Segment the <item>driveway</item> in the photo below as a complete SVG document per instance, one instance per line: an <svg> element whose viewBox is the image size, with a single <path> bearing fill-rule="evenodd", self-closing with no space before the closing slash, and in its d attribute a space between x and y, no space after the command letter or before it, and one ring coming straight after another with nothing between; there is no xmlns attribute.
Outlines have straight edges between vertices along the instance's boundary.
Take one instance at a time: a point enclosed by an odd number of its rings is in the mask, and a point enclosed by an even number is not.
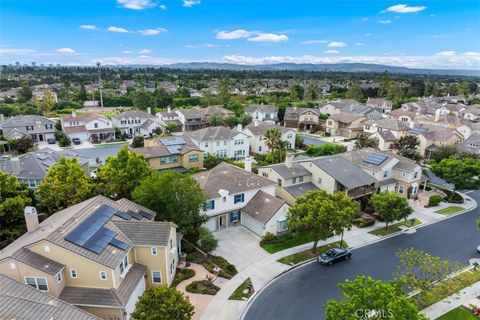
<svg viewBox="0 0 480 320"><path fill-rule="evenodd" d="M260 248L258 244L261 238L242 226L237 226L215 232L214 235L218 240L218 248L212 253L215 255L222 256L235 266L239 272L242 270L260 260L270 256L267 252Z"/></svg>
<svg viewBox="0 0 480 320"><path fill-rule="evenodd" d="M48 143L44 141L42 142L37 142L37 146L40 150L42 149L49 148L55 151L59 151L63 150L57 143L53 144L48 144Z"/></svg>

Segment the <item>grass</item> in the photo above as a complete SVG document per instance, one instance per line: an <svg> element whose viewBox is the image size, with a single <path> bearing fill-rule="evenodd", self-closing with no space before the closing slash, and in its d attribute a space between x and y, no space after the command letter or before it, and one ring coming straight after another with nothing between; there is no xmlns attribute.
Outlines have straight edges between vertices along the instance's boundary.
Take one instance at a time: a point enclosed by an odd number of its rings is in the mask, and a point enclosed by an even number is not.
<svg viewBox="0 0 480 320"><path fill-rule="evenodd" d="M221 289L208 280L202 280L200 281L194 281L186 287L186 291L188 292L201 294L214 295Z"/></svg>
<svg viewBox="0 0 480 320"><path fill-rule="evenodd" d="M383 236L391 234L400 231L402 226L405 227L411 227L412 225L411 220L407 220L394 224L388 226L388 230L383 227L369 232L371 234L378 236ZM422 220L421 222L420 220L415 218L414 226L422 224Z"/></svg>
<svg viewBox="0 0 480 320"><path fill-rule="evenodd" d="M451 215L453 214L461 211L465 209L464 208L459 206L451 206L435 211L435 213L438 213L444 215Z"/></svg>
<svg viewBox="0 0 480 320"><path fill-rule="evenodd" d="M301 262L314 258L332 248L336 248L340 245L340 241L339 241L332 243L318 247L317 246L316 254L313 253L311 249L289 255L277 260L278 262L289 265L295 265ZM343 247L348 247L348 245L344 240L343 243Z"/></svg>
<svg viewBox="0 0 480 320"><path fill-rule="evenodd" d="M252 284L250 278L248 278L235 290L229 298L229 300L240 300L245 301L243 300L248 300L253 293L253 287L250 293L249 291L248 293L248 286Z"/></svg>
<svg viewBox="0 0 480 320"><path fill-rule="evenodd" d="M182 282L187 279L189 279L195 276L195 271L191 269L186 268L184 269L177 269L174 280L172 282L171 286L174 287L175 287Z"/></svg>
<svg viewBox="0 0 480 320"><path fill-rule="evenodd" d="M294 234L289 233L275 237L275 239L270 241L261 241L260 246L266 251L271 254L290 248L314 241L314 237L309 233L299 234L301 233Z"/></svg>
<svg viewBox="0 0 480 320"><path fill-rule="evenodd" d="M473 320L477 319L478 320L478 317L476 317L470 312L464 308L462 307L458 307L454 309L436 319L437 320Z"/></svg>

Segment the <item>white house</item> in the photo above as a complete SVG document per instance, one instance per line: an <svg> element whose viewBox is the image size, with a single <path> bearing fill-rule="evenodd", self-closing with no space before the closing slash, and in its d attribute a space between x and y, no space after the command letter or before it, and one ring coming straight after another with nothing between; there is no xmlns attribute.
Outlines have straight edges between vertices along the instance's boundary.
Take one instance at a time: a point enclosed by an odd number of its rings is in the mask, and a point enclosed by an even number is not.
<svg viewBox="0 0 480 320"><path fill-rule="evenodd" d="M278 108L272 105L266 105L262 104L260 105L250 105L246 108L245 109L245 114L246 114L252 117L253 121L267 121L272 123L276 123L278 120Z"/></svg>
<svg viewBox="0 0 480 320"><path fill-rule="evenodd" d="M152 134L157 130L163 127L162 123L159 118L154 116L149 113L138 110L131 110L112 116L112 120L114 128L119 128L122 132L134 136L148 136Z"/></svg>
<svg viewBox="0 0 480 320"><path fill-rule="evenodd" d="M243 158L249 155L249 138L247 134L242 131L242 126L238 124L238 127L233 129L226 127L208 127L185 134L185 136L191 139L199 148L205 152L205 155L212 154L222 157L226 157L232 159L236 159Z"/></svg>
<svg viewBox="0 0 480 320"><path fill-rule="evenodd" d="M265 135L266 131L270 128L276 128L280 131L281 135L281 140L289 142L287 148L295 148L295 139L296 129L271 124L263 122L254 121L254 122L246 127L244 131L249 137L250 147L250 151L259 154L263 154L272 151L265 145Z"/></svg>
<svg viewBox="0 0 480 320"><path fill-rule="evenodd" d="M102 116L93 113L87 114L81 114L77 115L74 111L71 115L65 115L61 117L61 121L62 129L70 139L78 139L81 141L89 141L96 142L102 140L114 139L115 135L115 130L112 121Z"/></svg>

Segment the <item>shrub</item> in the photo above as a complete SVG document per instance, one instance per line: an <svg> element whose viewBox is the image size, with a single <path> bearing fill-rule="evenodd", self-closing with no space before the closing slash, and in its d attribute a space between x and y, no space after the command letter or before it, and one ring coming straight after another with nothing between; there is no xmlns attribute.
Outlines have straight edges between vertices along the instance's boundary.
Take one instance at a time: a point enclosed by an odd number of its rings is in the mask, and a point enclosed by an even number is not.
<svg viewBox="0 0 480 320"><path fill-rule="evenodd" d="M174 280L173 281L171 285L171 286L175 287L183 281L187 279L189 279L195 276L195 271L191 269L186 268L184 269L177 269Z"/></svg>
<svg viewBox="0 0 480 320"><path fill-rule="evenodd" d="M135 136L133 139L131 146L133 148L139 148L144 147L144 137L142 136Z"/></svg>
<svg viewBox="0 0 480 320"><path fill-rule="evenodd" d="M218 245L218 241L208 229L204 227L200 227L198 230L199 234L199 238L197 242L198 247L203 251L206 253L210 253L216 249Z"/></svg>
<svg viewBox="0 0 480 320"><path fill-rule="evenodd" d="M360 228L367 227L372 225L376 222L375 221L374 219L368 219L361 217L356 219L355 220L355 225Z"/></svg>
<svg viewBox="0 0 480 320"><path fill-rule="evenodd" d="M64 132L60 131L56 131L55 136L55 138L58 142L60 147L65 147L69 146L71 142L67 135Z"/></svg>
<svg viewBox="0 0 480 320"><path fill-rule="evenodd" d="M187 292L203 294L211 295L215 295L220 289L219 287L215 285L211 282L207 280L204 280L200 281L194 281L185 288Z"/></svg>
<svg viewBox="0 0 480 320"><path fill-rule="evenodd" d="M439 195L433 195L429 197L428 207L430 207L437 206L443 199L443 197Z"/></svg>
<svg viewBox="0 0 480 320"><path fill-rule="evenodd" d="M262 241L262 242L267 243L274 241L276 237L273 233L269 232L268 232L263 236Z"/></svg>

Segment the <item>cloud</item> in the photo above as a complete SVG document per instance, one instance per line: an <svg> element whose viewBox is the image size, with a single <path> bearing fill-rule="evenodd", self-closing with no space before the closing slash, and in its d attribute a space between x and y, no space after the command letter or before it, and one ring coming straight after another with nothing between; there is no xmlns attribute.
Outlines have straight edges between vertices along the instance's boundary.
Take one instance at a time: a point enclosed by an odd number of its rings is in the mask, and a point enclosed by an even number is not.
<svg viewBox="0 0 480 320"><path fill-rule="evenodd" d="M265 42L276 43L281 42L288 41L288 36L281 34L261 33L254 37L247 38L247 41L256 42Z"/></svg>
<svg viewBox="0 0 480 320"><path fill-rule="evenodd" d="M153 1L149 0L117 0L117 4L118 4L125 8L135 10L143 10L143 9L155 7L156 5Z"/></svg>
<svg viewBox="0 0 480 320"><path fill-rule="evenodd" d="M192 7L192 6L200 4L202 2L199 0L183 0L183 6L186 7Z"/></svg>
<svg viewBox="0 0 480 320"><path fill-rule="evenodd" d="M159 5L159 8L162 10L166 10L167 8L167 6L162 4L163 5Z"/></svg>
<svg viewBox="0 0 480 320"><path fill-rule="evenodd" d="M57 51L55 52L62 54L72 54L76 52L74 49L70 48L60 48L55 50Z"/></svg>
<svg viewBox="0 0 480 320"><path fill-rule="evenodd" d="M80 25L79 27L83 29L89 30L93 30L98 29L95 25Z"/></svg>
<svg viewBox="0 0 480 320"><path fill-rule="evenodd" d="M16 48L0 48L0 55L28 55L35 54L36 52L36 51L32 49Z"/></svg>
<svg viewBox="0 0 480 320"><path fill-rule="evenodd" d="M341 52L337 50L327 50L322 53L329 54L337 54Z"/></svg>
<svg viewBox="0 0 480 320"><path fill-rule="evenodd" d="M248 31L243 29L236 29L238 30L230 31L221 31L216 34L216 38L218 39L225 40L230 40L243 38L247 38L251 36L256 32L252 31Z"/></svg>
<svg viewBox="0 0 480 320"><path fill-rule="evenodd" d="M413 13L422 11L426 9L428 7L422 6L410 6L403 4L396 4L398 5L391 6L386 9L386 11L390 12L403 13Z"/></svg>
<svg viewBox="0 0 480 320"><path fill-rule="evenodd" d="M437 53L434 55L439 56L452 56L456 54L456 52L454 51L444 51Z"/></svg>
<svg viewBox="0 0 480 320"><path fill-rule="evenodd" d="M123 51L122 52L122 53L129 54L133 53L133 51L129 50L125 50Z"/></svg>
<svg viewBox="0 0 480 320"><path fill-rule="evenodd" d="M142 55L151 53L152 51L148 49L142 49L137 52Z"/></svg>
<svg viewBox="0 0 480 320"><path fill-rule="evenodd" d="M480 52L469 51L462 54L465 56L478 57L480 57Z"/></svg>
<svg viewBox="0 0 480 320"><path fill-rule="evenodd" d="M111 26L108 29L108 31L112 32L123 33L128 33L129 31L124 28L121 27Z"/></svg>
<svg viewBox="0 0 480 320"><path fill-rule="evenodd" d="M221 47L218 45L207 43L205 44L193 45L187 45L183 46L186 48L192 48L190 49L199 48L212 48Z"/></svg>
<svg viewBox="0 0 480 320"><path fill-rule="evenodd" d="M383 24L389 24L393 21L387 19L385 20L378 20L378 23Z"/></svg>
<svg viewBox="0 0 480 320"><path fill-rule="evenodd" d="M330 42L328 45L328 47L344 47L348 45L344 42L338 41L333 41L335 42Z"/></svg>
<svg viewBox="0 0 480 320"><path fill-rule="evenodd" d="M145 55L141 55L137 56L137 58L151 58L151 56Z"/></svg>
<svg viewBox="0 0 480 320"><path fill-rule="evenodd" d="M366 44L359 42L355 43L354 42L354 46L363 46Z"/></svg>
<svg viewBox="0 0 480 320"><path fill-rule="evenodd" d="M138 31L141 35L146 36L152 36L160 34L161 32L165 32L168 30L164 28L156 28L154 29L147 29Z"/></svg>
<svg viewBox="0 0 480 320"><path fill-rule="evenodd" d="M305 41L301 42L301 44L306 45L311 45L327 43L329 41L325 40L307 40L309 41Z"/></svg>

